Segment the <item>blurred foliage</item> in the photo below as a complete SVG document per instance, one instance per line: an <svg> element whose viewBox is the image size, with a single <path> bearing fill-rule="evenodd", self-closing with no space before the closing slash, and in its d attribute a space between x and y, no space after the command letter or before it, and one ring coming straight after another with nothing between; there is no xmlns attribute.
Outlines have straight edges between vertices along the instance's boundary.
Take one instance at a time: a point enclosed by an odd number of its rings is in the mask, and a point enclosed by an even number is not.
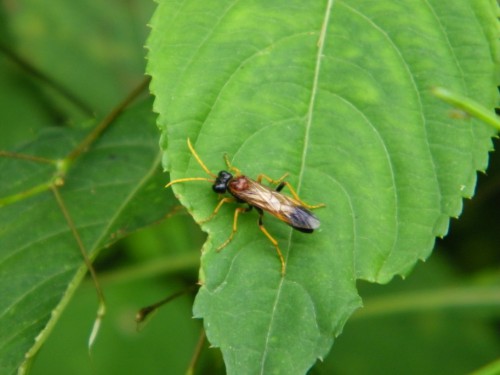
<svg viewBox="0 0 500 375"><path fill-rule="evenodd" d="M499 239L500 217L500 156L498 152L491 152L487 173L479 174L475 197L471 200L465 200L463 213L458 221L453 219L449 235L440 242L449 261L460 271L466 273L484 270L498 270L500 262ZM499 150L500 142L497 137L494 141L495 149Z"/></svg>
<svg viewBox="0 0 500 375"><path fill-rule="evenodd" d="M143 45L147 31L146 25L155 5L151 2L137 0L100 2L93 0L39 2L34 0L4 0L0 9L0 41L4 49L0 52L0 149L8 149L34 139L39 131L47 127L83 126L88 129L97 122L87 108L98 118L110 111L142 78L145 66ZM109 310L91 356L86 346L97 304L93 286L88 281L79 289L34 363L31 374L179 374L186 370L198 339L201 323L191 318L192 295L185 295L159 310L139 333L135 330L134 315L138 309L196 282L200 249L206 237L185 210L181 209L162 222L133 234L102 252L96 262ZM471 305L467 307L433 308L393 312L389 309L379 315L354 315L326 360L311 370L311 374L376 374L425 373L458 374L478 368L497 358L500 352L500 312L495 308ZM480 175L475 198L466 202L460 220L452 220L449 236L438 242L437 252L426 265L419 264L407 281L397 280L386 286L359 284L367 311L379 296L399 296L416 291L442 292L445 300L447 288L489 285L498 285L500 256L499 247L500 210L500 155L492 152L487 175ZM224 374L221 355L205 343L200 361L195 369L197 374ZM60 84L82 101L77 103L12 59L8 54L13 54L43 74L47 80Z"/></svg>
<svg viewBox="0 0 500 375"><path fill-rule="evenodd" d="M96 265L107 301L109 311L95 347L89 356L86 345L96 307L95 291L90 281L84 284L70 304L34 364L31 374L91 374L95 371L104 374L181 374L186 370L192 355L201 330L201 322L192 319L191 307L194 293L183 295L154 314L142 325L136 326L134 319L139 309L194 284L199 261L198 250L206 238L185 211L181 211L163 222L131 235L120 241L102 254ZM199 368L211 368L215 351L203 354ZM62 359L54 367L54 357Z"/></svg>

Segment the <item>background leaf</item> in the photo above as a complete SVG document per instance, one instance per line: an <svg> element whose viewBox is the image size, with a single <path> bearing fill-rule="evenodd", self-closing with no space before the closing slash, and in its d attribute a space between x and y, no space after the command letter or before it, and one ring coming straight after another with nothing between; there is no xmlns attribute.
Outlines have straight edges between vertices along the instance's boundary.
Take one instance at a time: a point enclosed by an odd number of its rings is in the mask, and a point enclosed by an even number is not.
<svg viewBox="0 0 500 375"><path fill-rule="evenodd" d="M104 321L97 341L92 351L92 361L84 344L87 340L91 323L95 315L95 291L93 285L86 283L75 294L53 333L47 341L33 365L33 374L91 374L97 369L104 374L137 374L142 373L151 375L168 373L177 374L183 373L188 364L201 328L194 324L190 313L193 298L184 296L158 312L139 333L133 319L139 307L144 306L156 300L160 296L178 291L184 286L179 283L166 288L158 283L152 283L148 280L139 281L135 279L108 282L101 277L106 292L108 308L108 313ZM169 361L158 361L164 356L168 356ZM55 367L54 357L59 358Z"/></svg>
<svg viewBox="0 0 500 375"><path fill-rule="evenodd" d="M183 210L175 210L180 214L122 241L101 253L96 264L108 303L108 315L93 351L91 366L86 344L95 312L94 292L90 285L78 290L34 364L32 374L103 373L136 373L138 368L150 373L185 367L198 333L197 320L178 320L186 311L185 299L168 306L140 333L131 333L131 324L136 309L194 281L198 257L197 250L204 237ZM143 74L143 37L152 2L136 1L99 3L94 0L81 0L78 4L57 2L52 9L29 0L3 2L0 11L0 40L53 80L63 84L91 107L92 114L107 112ZM490 336L498 338L494 314L474 313L478 307L462 307L451 313L463 320L438 314L431 318L423 311L430 308L425 304L413 306L420 315L401 317L389 309L385 323L378 317L352 319L327 363L339 372L362 371L357 357L353 360L349 353L359 353L374 334L377 345L368 347L369 353L377 358L377 366L368 371L395 371L394 354L417 373L445 373L457 368L473 369L493 360L498 350ZM0 50L0 149L13 149L12 145L37 139L37 129L49 126L89 127L95 120L45 82L32 78ZM447 237L439 251L458 278L457 284L468 283L466 275L477 277L498 265L498 201L498 156L493 155L492 166L488 168L488 176L480 175L479 194L472 202L464 201L467 207L461 220L452 222L452 236ZM470 2L472 11L483 26L484 33L476 39L469 29L475 27L474 18L465 17L463 24L443 22L443 30L456 32L463 43L454 43L452 48L466 52L466 60L476 69L488 70L489 62L475 46L480 41L490 40L491 56L497 56L496 27L492 27L492 9L484 2ZM262 249L257 249L256 257L268 256L264 269L276 270L277 260L273 250L255 227L256 215L250 214L240 222L237 238L252 229L255 239L262 238ZM225 373L218 350L209 350L206 346L197 373ZM43 169L30 163L16 164L30 177L23 182L37 184L52 176L53 168ZM149 202L149 197L162 196L165 190L159 185L145 192L142 202L124 209L124 222L140 216L141 206ZM425 339L433 343L446 342L451 361L445 361L424 350L417 334L426 335ZM260 155L244 154L240 166L246 173L258 157L263 164L250 173L269 172L271 162L264 152ZM2 170L3 188L8 188L10 193L18 193L30 186L18 182L18 170ZM391 331L401 320L422 328L417 332L404 332L399 336L377 333L376 327ZM201 86L210 85L213 77L200 70L200 74L189 78L190 93L194 95ZM391 296L392 288L373 288L360 285L360 291L369 312L372 302L371 295L379 290ZM210 167L216 171L224 165L214 144L225 139L217 137L202 154L214 152ZM480 98L482 81L475 76L459 74L480 94L460 91L474 99ZM426 265L419 265L420 276L427 280L443 272L443 268ZM220 239L226 240L233 208L227 206L216 220L228 220ZM199 195L208 200L206 214L212 211L216 199L201 183ZM423 34L405 26L386 34L390 38L407 31L412 39L419 39ZM413 275L409 283L397 284L405 290L394 295L395 303L411 294ZM457 16L452 9L465 4L433 3L444 8L445 19ZM421 15L420 3L406 3L409 10L395 16ZM234 61L239 46L229 52L222 48L214 57ZM212 15L213 6L205 12L206 4L200 3L192 14L205 17ZM274 235L284 226L266 216L266 224ZM388 12L387 3L367 4L358 2L362 13L373 5ZM351 96L365 96L366 84L351 87ZM367 56L377 56L377 44L362 44ZM157 350L171 346L177 347L175 354L158 357ZM434 114L461 116L457 111L442 106ZM353 42L360 29L345 29L347 43ZM29 229L37 234L47 226L42 219ZM290 28L304 16L305 11L284 22ZM327 200L314 194L302 197L311 203ZM199 23L198 17L192 17L186 32L192 32ZM0 290L2 297L12 280L1 279ZM185 153L185 134L177 138L180 152ZM67 140L72 148L76 139L64 136L51 138L55 141ZM455 330L441 329L443 320L457 325ZM31 343L34 332L27 330L19 334ZM279 176L289 167L278 162L275 173ZM24 273L14 280L30 283L31 275ZM20 346L15 358L22 358L27 347ZM368 62L374 65L388 63L379 57ZM309 245L318 233L303 236ZM218 127L231 127L233 116ZM366 177L358 173L359 185L366 184ZM353 83L342 76L333 78L338 82ZM194 163L192 174L204 175ZM181 332L170 326L171 321L184 328ZM204 20L208 29L215 24L208 18ZM60 145L48 145L48 149L60 150ZM373 81L383 80L386 73L381 69L382 75ZM82 206L81 210L93 211L92 206ZM250 319L252 315L245 314L239 321ZM232 34L242 36L246 28ZM341 158L334 163L348 162L347 158ZM498 306L497 300L489 299L493 306ZM254 37L247 33L243 42ZM277 95L267 96L276 102ZM161 58L176 58L177 48L174 55ZM162 92L170 85L156 89ZM478 306L487 300L473 302ZM176 12L183 13L180 4ZM436 50L423 55L432 56ZM189 190L188 185L177 188ZM47 329L41 337L45 341Z"/></svg>
<svg viewBox="0 0 500 375"><path fill-rule="evenodd" d="M443 86L473 98L490 109L495 105L498 56L495 2L411 1L407 2L333 1L306 3L296 1L201 4L197 2L160 1L152 23L148 67L163 137L166 164L175 179L205 174L187 151L186 140L189 136L207 166L215 172L224 167L221 157L227 151L233 164L250 176L265 173L276 178L289 171L291 182L305 201L326 203L327 208L317 212L323 226L313 235L305 236L269 219L265 226L278 240L287 261L287 275L281 279L277 258L270 243L260 233L251 214L240 219L239 230L233 242L219 254L214 249L229 236L233 212L225 207L217 218L203 226L210 235L202 256L201 287L194 309L196 316L203 317L210 342L222 349L228 373L303 373L319 358L324 357L351 312L360 305L355 286L356 278L387 283L395 274L406 275L418 259L425 259L431 252L435 237L447 233L449 217L460 214L462 197L473 195L477 170L485 170L493 130L469 118L451 118L448 107L429 94L432 87ZM206 218L217 204L206 183L175 184L174 191L198 220Z"/></svg>
<svg viewBox="0 0 500 375"><path fill-rule="evenodd" d="M117 2L102 2L95 0L82 0L70 3L65 1L55 0L49 8L35 0L5 2L10 35L17 52L54 80L78 95L95 113L102 116L123 96L123 92L130 90L136 85L137 77L144 73L144 54L140 51L147 32L146 22L153 6L152 2L131 0L124 4ZM75 110L74 106L68 105L67 99L54 93L48 86L40 89L53 100L52 105L70 114L68 121L72 123L82 119L81 112Z"/></svg>
<svg viewBox="0 0 500 375"><path fill-rule="evenodd" d="M25 359L25 353L35 345L30 354L31 357L46 338L86 271L75 240L51 191L47 190L3 207L0 211L0 284L2 288L2 299L0 305L0 359L0 373L11 374ZM172 206L171 194L166 192L152 196L150 190L158 191L163 184L164 178L159 170L160 155L157 149L157 132L154 126L155 117L150 111L150 103L146 102L141 107L124 114L71 168L60 191L63 199L89 255L95 257L98 250L122 236L163 217ZM49 181L55 171L51 165L40 165L22 160L2 158L0 162L1 174L11 178L1 180L0 190L3 197L22 192L38 184ZM20 149L21 153L54 159L64 157L82 138L83 132L60 129L46 132L38 140ZM148 197L148 204L132 216L128 209L138 202L145 202L144 197Z"/></svg>
<svg viewBox="0 0 500 375"><path fill-rule="evenodd" d="M490 322L498 319L499 315L500 292L498 272L493 272L480 278L458 278L456 273L444 262L443 248L438 246L438 253L423 265L419 265L407 280L395 280L388 285L382 287L374 284L360 283L359 289L364 301L364 309L360 309L353 315L331 353L326 360L315 367L311 374L397 374L401 373L410 374L435 373L449 374L470 373L481 364L487 363L498 356L499 343Z"/></svg>

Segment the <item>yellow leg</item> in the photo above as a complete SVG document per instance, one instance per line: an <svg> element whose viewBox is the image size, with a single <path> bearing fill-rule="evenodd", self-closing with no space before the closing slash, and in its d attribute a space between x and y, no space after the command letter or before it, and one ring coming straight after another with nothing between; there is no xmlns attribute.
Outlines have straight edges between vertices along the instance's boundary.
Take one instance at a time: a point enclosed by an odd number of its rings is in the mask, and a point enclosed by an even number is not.
<svg viewBox="0 0 500 375"><path fill-rule="evenodd" d="M263 213L259 209L259 220L258 222L259 228L275 247L281 264L281 273L283 277L286 271L286 265L281 251L277 242L264 227L262 221ZM234 236L237 231L237 226L238 218L240 213L244 213L250 211L253 207L242 208L244 207L238 207L235 211L233 221L233 226L232 231L228 239L223 243L216 249L219 252L229 244L232 240ZM211 216L208 220L210 220L217 213L221 206L225 203L234 201L234 198L223 198L219 203Z"/></svg>
<svg viewBox="0 0 500 375"><path fill-rule="evenodd" d="M232 165L230 162L228 157L227 154L224 154L224 159L227 166L230 171L231 171L238 176L242 174L240 170Z"/></svg>
<svg viewBox="0 0 500 375"><path fill-rule="evenodd" d="M277 180L274 180L268 176L264 174L260 174L257 176L257 180L260 184L263 178L267 180L268 182L272 184L277 185L284 181L285 178L288 177L289 173L285 173L282 177Z"/></svg>
<svg viewBox="0 0 500 375"><path fill-rule="evenodd" d="M282 277L285 275L286 271L286 265L284 259L284 258L280 249L278 243L269 233L265 228L262 223L262 214L259 218L259 227L261 231L262 231L275 247L280 261L281 263L281 273Z"/></svg>
<svg viewBox="0 0 500 375"><path fill-rule="evenodd" d="M232 240L237 230L237 222L239 214L245 212L249 211L251 208L247 207L249 208L237 207L234 214L233 224L233 228L231 233L228 239L217 248L217 251L220 251L229 244Z"/></svg>
<svg viewBox="0 0 500 375"><path fill-rule="evenodd" d="M201 224L210 221L218 212L224 203L231 203L236 201L235 199L230 197L226 197L226 198L221 199L211 215L205 219L204 219L199 222Z"/></svg>
<svg viewBox="0 0 500 375"><path fill-rule="evenodd" d="M289 182L284 181L283 184L287 187L294 198L296 200L300 203L305 207L309 209L313 209L323 207L325 207L325 204L321 203L321 204L314 205L310 205L303 201L302 201Z"/></svg>
<svg viewBox="0 0 500 375"><path fill-rule="evenodd" d="M274 180L267 176L268 175L262 174L258 175L257 180L260 183L263 177L265 179L269 182L277 185L282 184L287 187L294 198L297 201L303 206L309 209L314 209L322 207L326 206L324 205L326 204L310 205L306 203L307 202L302 201L289 182L285 181L283 181L288 175L288 173L287 173L279 179L278 180Z"/></svg>

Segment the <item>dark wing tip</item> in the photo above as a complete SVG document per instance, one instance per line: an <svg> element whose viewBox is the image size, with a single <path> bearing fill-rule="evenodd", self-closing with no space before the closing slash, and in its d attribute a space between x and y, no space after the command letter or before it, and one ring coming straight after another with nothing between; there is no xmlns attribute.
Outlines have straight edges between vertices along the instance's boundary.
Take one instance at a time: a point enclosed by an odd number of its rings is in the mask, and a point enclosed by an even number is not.
<svg viewBox="0 0 500 375"><path fill-rule="evenodd" d="M297 206L291 213L289 217L291 226L298 230L301 230L305 232L311 232L316 229L320 226L320 222L318 218L310 211L303 207Z"/></svg>

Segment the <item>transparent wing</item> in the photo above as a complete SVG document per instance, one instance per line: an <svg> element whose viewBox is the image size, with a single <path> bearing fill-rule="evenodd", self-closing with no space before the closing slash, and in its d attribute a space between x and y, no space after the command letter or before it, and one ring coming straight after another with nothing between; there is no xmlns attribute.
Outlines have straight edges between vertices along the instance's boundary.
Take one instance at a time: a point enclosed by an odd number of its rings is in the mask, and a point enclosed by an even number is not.
<svg viewBox="0 0 500 375"><path fill-rule="evenodd" d="M230 190L233 195L239 199L253 206L261 209L269 213L293 227L304 232L310 232L320 226L318 218L311 212L294 199L279 192L250 179L247 179L248 187L243 190Z"/></svg>

